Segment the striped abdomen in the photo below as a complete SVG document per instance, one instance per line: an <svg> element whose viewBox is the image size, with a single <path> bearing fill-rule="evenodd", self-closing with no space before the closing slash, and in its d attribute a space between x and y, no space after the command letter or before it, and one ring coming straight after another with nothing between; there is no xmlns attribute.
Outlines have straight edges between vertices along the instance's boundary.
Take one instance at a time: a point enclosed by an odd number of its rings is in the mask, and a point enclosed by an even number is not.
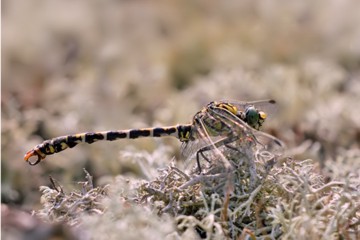
<svg viewBox="0 0 360 240"><path fill-rule="evenodd" d="M133 139L143 137L153 137L172 136L177 138L181 141L188 141L191 137L192 124L187 125L179 125L170 127L152 128L137 129L114 131L94 132L90 132L64 136L59 137L49 140L47 140L40 144L36 146L25 154L24 160L29 162L29 164L34 165L38 163L48 155L60 152L68 148L72 148L81 143L86 143L90 144L99 141L103 140L108 141L112 141L120 139ZM30 162L29 159L33 156L37 156L37 162Z"/></svg>

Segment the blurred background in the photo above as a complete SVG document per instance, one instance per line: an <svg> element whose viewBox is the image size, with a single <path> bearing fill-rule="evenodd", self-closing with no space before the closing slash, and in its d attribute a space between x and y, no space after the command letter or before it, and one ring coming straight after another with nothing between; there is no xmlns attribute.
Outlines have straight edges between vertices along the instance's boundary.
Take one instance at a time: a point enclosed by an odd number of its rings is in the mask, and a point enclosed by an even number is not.
<svg viewBox="0 0 360 240"><path fill-rule="evenodd" d="M104 177L133 172L120 153L124 149L150 152L162 145L169 146L168 160L178 155L180 143L175 139L144 139L97 143L93 145L82 145L49 157L39 165L31 167L22 159L26 152L46 139L80 132L170 125L189 122L194 114L210 101L228 99L248 101L273 98L277 101L278 109L270 115L263 129L284 141L293 157L300 160L310 158L319 163L319 172L326 165L341 160L344 173L353 167L352 162L359 162L360 124L360 2L351 0L289 1L250 0L236 1L168 1L164 0L154 1L139 0L129 1L109 0L69 1L51 0L47 1L3 0L2 9L1 158L1 202L26 210L37 209L40 203L39 185L49 185L49 174L64 184L73 184L84 176L84 166L94 177L95 183Z"/></svg>

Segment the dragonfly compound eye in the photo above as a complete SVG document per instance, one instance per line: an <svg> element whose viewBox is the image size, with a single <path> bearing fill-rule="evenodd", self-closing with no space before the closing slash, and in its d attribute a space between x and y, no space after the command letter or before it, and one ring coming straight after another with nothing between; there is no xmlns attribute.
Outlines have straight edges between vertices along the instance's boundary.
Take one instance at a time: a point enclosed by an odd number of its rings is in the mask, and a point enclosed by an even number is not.
<svg viewBox="0 0 360 240"><path fill-rule="evenodd" d="M256 129L260 128L259 127L259 118L261 117L258 111L259 110L256 110L254 106L249 106L245 111L245 120L248 125Z"/></svg>

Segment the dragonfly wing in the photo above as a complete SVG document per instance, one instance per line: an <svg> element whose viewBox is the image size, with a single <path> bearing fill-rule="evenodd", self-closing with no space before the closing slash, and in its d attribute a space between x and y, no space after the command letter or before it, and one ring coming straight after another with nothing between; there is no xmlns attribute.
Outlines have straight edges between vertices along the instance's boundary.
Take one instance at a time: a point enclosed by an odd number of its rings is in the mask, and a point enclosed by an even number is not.
<svg viewBox="0 0 360 240"><path fill-rule="evenodd" d="M282 155L284 153L286 145L285 147L285 145L282 141L275 137L271 135L260 131L254 130L254 132L253 133L256 139L260 146L258 148L266 150L278 156Z"/></svg>
<svg viewBox="0 0 360 240"><path fill-rule="evenodd" d="M223 109L215 108L213 109L209 109L214 117L227 124L229 128L231 128L234 135L238 135L239 139L245 137L252 139L259 145L258 148L266 149L266 150L278 155L280 155L284 152L285 145L282 141L271 135L257 130L251 127L239 118L230 112Z"/></svg>
<svg viewBox="0 0 360 240"><path fill-rule="evenodd" d="M215 131L214 127L209 125L210 122L213 123L213 117L207 112L202 112L199 116L194 118L194 125L192 135L194 140L186 142L182 146L182 152L183 156L187 159L194 159L196 158L199 170L201 171L202 167L201 167L203 160L199 158L203 158L209 163L217 163L219 160L226 169L230 169L231 167L230 163L227 160L220 149L221 147L225 145L227 137Z"/></svg>
<svg viewBox="0 0 360 240"><path fill-rule="evenodd" d="M220 138L222 137L202 137L192 141L184 142L182 143L181 148L181 152L182 156L186 159L191 158L193 158L197 152L198 151L202 148L208 146L212 144L210 143L214 143L222 139ZM202 130L201 130L199 131L204 131Z"/></svg>
<svg viewBox="0 0 360 240"><path fill-rule="evenodd" d="M277 106L276 101L271 99L266 99L268 100L251 101L247 102L243 101L230 100L230 101L225 100L220 102L229 103L237 107L238 111L245 111L246 107L250 106L251 105L255 107L257 109L261 111L264 111L267 115L272 116L273 116L276 114L277 110Z"/></svg>

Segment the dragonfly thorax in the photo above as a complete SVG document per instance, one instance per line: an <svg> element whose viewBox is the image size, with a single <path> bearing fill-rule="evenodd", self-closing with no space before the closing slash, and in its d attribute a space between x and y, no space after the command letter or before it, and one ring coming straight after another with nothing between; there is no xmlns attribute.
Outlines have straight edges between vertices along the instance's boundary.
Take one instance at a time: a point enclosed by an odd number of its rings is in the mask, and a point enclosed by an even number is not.
<svg viewBox="0 0 360 240"><path fill-rule="evenodd" d="M215 106L217 107L228 111L235 115L239 112L238 111L237 107L232 104L228 103L218 103L214 102Z"/></svg>

